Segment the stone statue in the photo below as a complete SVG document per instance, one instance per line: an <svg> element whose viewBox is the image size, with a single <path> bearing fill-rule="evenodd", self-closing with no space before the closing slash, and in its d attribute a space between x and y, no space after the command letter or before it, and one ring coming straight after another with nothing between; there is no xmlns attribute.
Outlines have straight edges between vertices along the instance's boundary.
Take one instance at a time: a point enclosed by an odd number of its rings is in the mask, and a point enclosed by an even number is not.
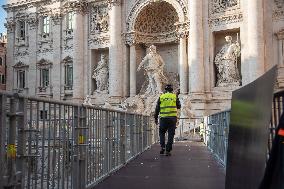
<svg viewBox="0 0 284 189"><path fill-rule="evenodd" d="M139 65L137 71L139 71L143 66L145 70L148 78L147 78L149 83L147 88L145 94L149 94L151 95L158 94L163 92L162 89L164 83L167 83L167 79L164 75L163 70L164 66L164 62L162 58L156 51L156 47L153 45L152 44L149 48L149 53L144 57L142 61Z"/></svg>
<svg viewBox="0 0 284 189"><path fill-rule="evenodd" d="M220 87L229 86L239 86L240 84L240 77L239 72L237 66L237 60L240 55L240 46L238 42L232 43L232 37L230 36L226 36L225 39L227 43L222 48L217 54L215 58L215 64L217 68L217 86L222 86Z"/></svg>
<svg viewBox="0 0 284 189"><path fill-rule="evenodd" d="M94 73L92 77L93 78L96 80L97 90L95 91L100 92L107 92L108 88L108 68L107 61L104 54L101 54L101 59L98 63L98 66L95 68Z"/></svg>

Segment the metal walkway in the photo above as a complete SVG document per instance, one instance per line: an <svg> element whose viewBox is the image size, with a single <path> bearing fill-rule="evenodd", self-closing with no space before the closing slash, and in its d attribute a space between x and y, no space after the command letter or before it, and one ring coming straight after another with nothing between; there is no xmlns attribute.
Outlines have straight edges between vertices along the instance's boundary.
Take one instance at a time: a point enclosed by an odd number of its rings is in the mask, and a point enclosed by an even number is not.
<svg viewBox="0 0 284 189"><path fill-rule="evenodd" d="M216 160L213 156L201 142L195 142L187 141L185 142L175 142L173 149L172 156L169 157L165 156L161 156L158 154L160 149L159 145L155 144L152 148L143 153L124 167L97 185L94 189L120 189L124 188L139 189L161 189L159 188L168 189L225 189L225 170L222 166L218 164Z"/></svg>

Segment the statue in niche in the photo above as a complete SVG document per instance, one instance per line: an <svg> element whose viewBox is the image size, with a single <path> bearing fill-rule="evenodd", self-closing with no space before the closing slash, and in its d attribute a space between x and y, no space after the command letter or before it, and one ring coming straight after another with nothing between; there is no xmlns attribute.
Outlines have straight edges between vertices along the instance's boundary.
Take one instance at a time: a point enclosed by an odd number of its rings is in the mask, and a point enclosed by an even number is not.
<svg viewBox="0 0 284 189"><path fill-rule="evenodd" d="M101 54L101 59L98 63L97 67L95 68L94 73L92 77L93 78L96 80L97 89L96 92L107 92L108 88L108 67L107 60L104 54Z"/></svg>
<svg viewBox="0 0 284 189"><path fill-rule="evenodd" d="M237 60L240 55L241 51L240 50L240 46L237 39L236 43L232 43L232 37L230 36L226 36L225 39L227 43L222 48L217 54L214 61L217 69L217 86L223 87L226 86L239 86L240 84L240 77L237 65Z"/></svg>
<svg viewBox="0 0 284 189"><path fill-rule="evenodd" d="M163 84L167 83L167 79L164 75L163 71L164 67L164 63L165 64L162 58L156 51L156 46L152 45L149 48L149 53L144 57L142 61L139 65L137 71L139 71L143 66L147 75L147 79L149 83L146 90L145 94L148 95L150 95L159 94L163 92L162 86L163 88Z"/></svg>

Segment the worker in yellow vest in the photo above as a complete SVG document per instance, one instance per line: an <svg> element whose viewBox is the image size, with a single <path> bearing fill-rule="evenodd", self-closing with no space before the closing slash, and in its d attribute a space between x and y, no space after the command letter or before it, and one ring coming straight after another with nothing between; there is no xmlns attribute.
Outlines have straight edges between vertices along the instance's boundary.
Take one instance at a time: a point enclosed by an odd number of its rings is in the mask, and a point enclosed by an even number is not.
<svg viewBox="0 0 284 189"><path fill-rule="evenodd" d="M176 126L177 120L177 109L180 109L181 106L178 98L178 94L174 94L172 85L168 84L165 88L165 93L160 96L157 102L154 118L155 118L155 123L158 124L158 117L160 114L160 119L159 124L160 122L159 131L161 149L160 154L164 154L166 150L166 156L170 156L171 154L172 146L175 133ZM168 132L168 140L166 146L165 143L165 133Z"/></svg>

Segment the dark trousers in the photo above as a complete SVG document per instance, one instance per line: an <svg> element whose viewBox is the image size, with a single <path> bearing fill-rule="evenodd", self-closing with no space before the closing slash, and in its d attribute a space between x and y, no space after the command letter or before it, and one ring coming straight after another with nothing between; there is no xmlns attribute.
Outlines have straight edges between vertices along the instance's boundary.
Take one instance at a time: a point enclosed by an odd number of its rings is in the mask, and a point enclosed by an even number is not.
<svg viewBox="0 0 284 189"><path fill-rule="evenodd" d="M173 117L171 118L160 118L159 137L160 135L160 144L162 148L166 148L166 151L171 151L172 149L173 141L175 133L177 118ZM168 133L168 140L166 146L165 143L165 135L167 131Z"/></svg>

